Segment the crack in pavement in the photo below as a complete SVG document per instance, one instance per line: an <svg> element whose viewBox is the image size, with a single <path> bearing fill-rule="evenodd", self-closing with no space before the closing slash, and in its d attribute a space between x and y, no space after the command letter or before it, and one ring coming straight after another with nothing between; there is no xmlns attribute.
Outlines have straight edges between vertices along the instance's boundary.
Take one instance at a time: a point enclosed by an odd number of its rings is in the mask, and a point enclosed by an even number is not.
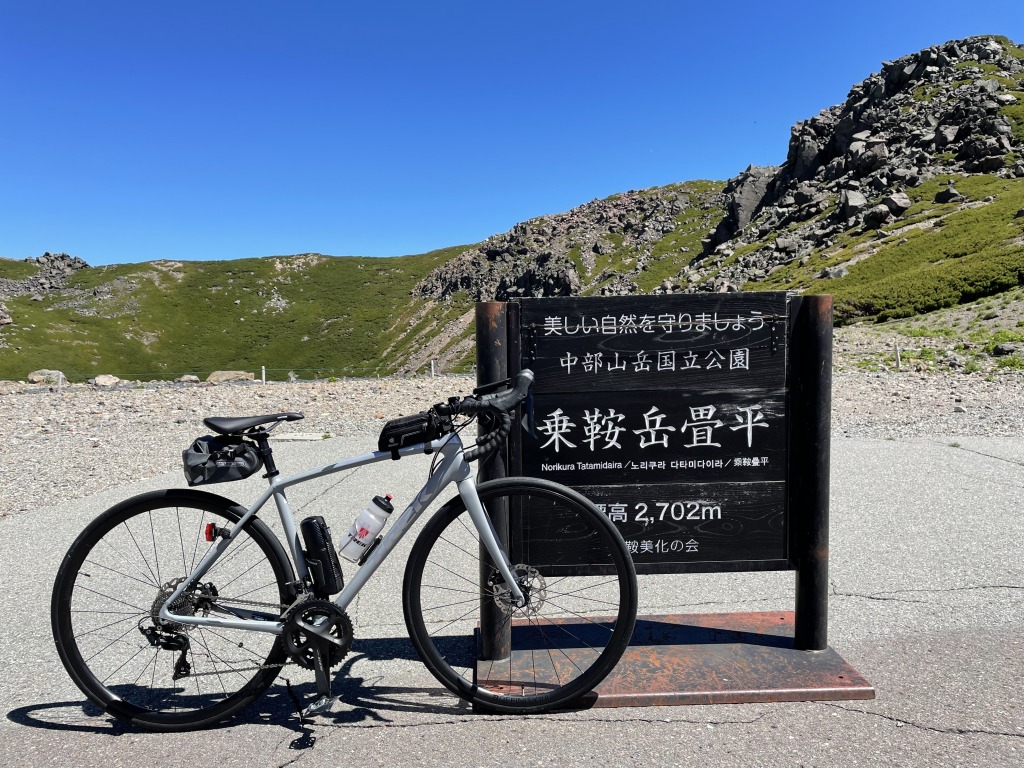
<svg viewBox="0 0 1024 768"><path fill-rule="evenodd" d="M880 595L889 594L884 592L871 594L863 594L852 592L840 592L835 582L830 580L831 591L829 595L839 597L848 597L865 599L869 600L901 602L906 603L926 603L926 600L914 600L895 597L884 597Z"/></svg>
<svg viewBox="0 0 1024 768"><path fill-rule="evenodd" d="M487 723L521 722L525 719L535 722L549 722L560 723L571 722L570 719L549 715L527 715L489 716L474 715L461 718L447 718L415 723L395 723L387 721L379 721L368 723L324 723L318 724L323 728L342 730L354 728L377 728L412 729L425 727ZM727 719L705 720L684 718L652 717L610 718L586 717L586 724L617 724L621 723L652 724L686 724L706 726L743 725L753 724L775 713L771 712L764 712L748 719Z"/></svg>
<svg viewBox="0 0 1024 768"><path fill-rule="evenodd" d="M830 594L834 596L851 597L872 600L922 604L929 602L925 600L916 600L896 597L892 595L922 593L949 593L967 591L977 591L1002 589L1011 590L1024 590L1024 585L1005 584L983 585L977 585L942 588L928 588L889 590L868 594L864 594L853 592L840 592L835 582L830 580L832 590Z"/></svg>
<svg viewBox="0 0 1024 768"><path fill-rule="evenodd" d="M1012 464L1016 466L1024 466L1024 461L1021 461L985 453L974 449L965 447L959 444L951 444L948 442L945 443L935 440L930 441L941 446L966 451L981 456Z"/></svg>
<svg viewBox="0 0 1024 768"><path fill-rule="evenodd" d="M713 606L744 605L762 603L774 603L778 601L791 600L793 596L783 595L776 596L745 599L727 600L716 600L687 603L674 603L658 606L653 606L645 610L649 612L654 610L669 611L686 608Z"/></svg>
<svg viewBox="0 0 1024 768"><path fill-rule="evenodd" d="M1024 733L965 728L948 728L926 725L883 713L861 709L857 709L829 702L817 702L821 705L846 712L875 717L893 722L899 727L908 726L925 731L950 735L980 735L1024 739Z"/></svg>

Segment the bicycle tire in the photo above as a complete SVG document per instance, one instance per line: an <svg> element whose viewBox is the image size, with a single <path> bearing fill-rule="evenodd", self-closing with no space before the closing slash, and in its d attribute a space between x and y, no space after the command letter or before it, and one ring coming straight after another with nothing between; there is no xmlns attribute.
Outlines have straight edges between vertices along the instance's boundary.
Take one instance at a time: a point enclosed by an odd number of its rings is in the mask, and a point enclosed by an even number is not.
<svg viewBox="0 0 1024 768"><path fill-rule="evenodd" d="M519 608L503 597L504 582L479 546L479 537L460 496L449 501L428 521L411 550L403 586L404 614L410 637L427 669L449 690L474 705L476 710L509 713L532 713L568 707L599 684L615 666L628 646L637 612L637 581L631 558L616 527L584 496L557 483L531 478L510 478L481 483L476 490L490 514L507 504L511 530L524 532L508 550L529 602ZM587 552L583 562L568 563L575 555L552 552L551 539L570 536L577 552ZM496 648L488 631L476 623L483 610L491 614L491 625L502 629ZM499 643L507 643L507 655Z"/></svg>
<svg viewBox="0 0 1024 768"><path fill-rule="evenodd" d="M58 569L51 600L51 624L58 654L69 675L90 700L111 715L153 731L182 731L209 727L223 721L251 703L269 687L288 658L280 636L268 633L171 624L161 628L165 645L180 644L187 648L162 647L151 641L159 607L176 584L214 546L205 540L206 523L232 527L246 510L221 496L182 488L143 494L115 505L96 518L75 540ZM276 618L291 600L292 566L281 545L263 521L253 516L202 580L203 585L178 599L175 611L231 616L230 609L260 609Z"/></svg>

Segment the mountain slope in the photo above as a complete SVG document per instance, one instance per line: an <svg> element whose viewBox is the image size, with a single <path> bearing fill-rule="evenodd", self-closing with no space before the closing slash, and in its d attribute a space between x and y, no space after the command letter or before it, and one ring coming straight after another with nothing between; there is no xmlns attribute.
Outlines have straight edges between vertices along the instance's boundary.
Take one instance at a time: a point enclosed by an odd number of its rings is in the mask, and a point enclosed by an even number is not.
<svg viewBox="0 0 1024 768"><path fill-rule="evenodd" d="M408 308L411 288L430 270L464 249L460 247L417 256L383 259L323 256L318 254L218 262L155 262L107 267L67 269L57 279L44 265L0 260L0 297L12 322L0 326L0 378L22 378L37 368L60 368L72 381L112 372L123 378L173 378L186 373L204 374L217 369L269 370L270 377L281 379L293 370L304 378L351 375L363 376L392 373L398 364L381 356L381 348L400 334L394 319ZM66 255L46 256L46 265L53 259L65 267L70 260ZM25 270L33 266L46 276L41 279Z"/></svg>
<svg viewBox="0 0 1024 768"><path fill-rule="evenodd" d="M580 293L789 289L836 294L839 318L906 316L1015 287L1024 272L1021 239L1024 221L1014 217L1024 202L1024 50L1005 38L981 37L946 43L891 62L852 89L847 101L793 127L786 163L777 168L750 168L726 184L678 185L622 195L582 206L567 214L529 221L464 253L438 269L417 286L418 295L442 298L463 289L478 297Z"/></svg>

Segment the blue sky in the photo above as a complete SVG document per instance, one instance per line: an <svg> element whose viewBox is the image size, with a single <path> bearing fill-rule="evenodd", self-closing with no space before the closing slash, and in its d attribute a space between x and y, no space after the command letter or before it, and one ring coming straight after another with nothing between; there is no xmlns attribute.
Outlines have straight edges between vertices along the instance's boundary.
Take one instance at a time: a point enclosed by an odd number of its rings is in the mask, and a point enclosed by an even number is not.
<svg viewBox="0 0 1024 768"><path fill-rule="evenodd" d="M495 2L233 2L108 2L0 0L0 256L17 259L64 250L94 265L163 259L224 259L315 251L335 255L394 256L476 242L534 216L556 213L617 192L702 178L729 179L750 164L775 165L784 161L791 125L844 100L850 88L890 60L954 38L999 33L1024 43L1024 13L1018 0L857 4L737 0L731 3L577 0Z"/></svg>

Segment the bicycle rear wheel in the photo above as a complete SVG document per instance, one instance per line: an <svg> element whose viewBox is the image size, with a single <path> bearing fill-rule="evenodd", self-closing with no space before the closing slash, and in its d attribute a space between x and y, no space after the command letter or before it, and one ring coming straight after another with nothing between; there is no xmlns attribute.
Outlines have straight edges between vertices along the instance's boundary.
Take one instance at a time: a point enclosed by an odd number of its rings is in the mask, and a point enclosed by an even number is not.
<svg viewBox="0 0 1024 768"><path fill-rule="evenodd" d="M225 719L253 701L271 684L287 659L281 638L274 634L162 622L157 618L161 605L213 545L204 538L208 522L220 528L233 526L245 510L218 496L193 490L167 490L137 496L108 509L83 531L64 558L55 581L51 605L52 630L60 658L75 683L92 701L114 716L152 730L176 731L207 727ZM280 544L263 522L253 517L200 581L174 603L175 614L276 620L289 601L293 570Z"/></svg>
<svg viewBox="0 0 1024 768"><path fill-rule="evenodd" d="M566 707L593 688L610 672L628 646L637 611L637 585L632 561L616 528L585 497L563 486L538 479L512 478L481 483L477 492L492 517L508 516L509 556L527 603L515 607L500 575L479 544L479 536L460 497L451 500L430 519L415 543L406 570L403 594L406 625L423 662L444 686L482 710L527 713Z"/></svg>

